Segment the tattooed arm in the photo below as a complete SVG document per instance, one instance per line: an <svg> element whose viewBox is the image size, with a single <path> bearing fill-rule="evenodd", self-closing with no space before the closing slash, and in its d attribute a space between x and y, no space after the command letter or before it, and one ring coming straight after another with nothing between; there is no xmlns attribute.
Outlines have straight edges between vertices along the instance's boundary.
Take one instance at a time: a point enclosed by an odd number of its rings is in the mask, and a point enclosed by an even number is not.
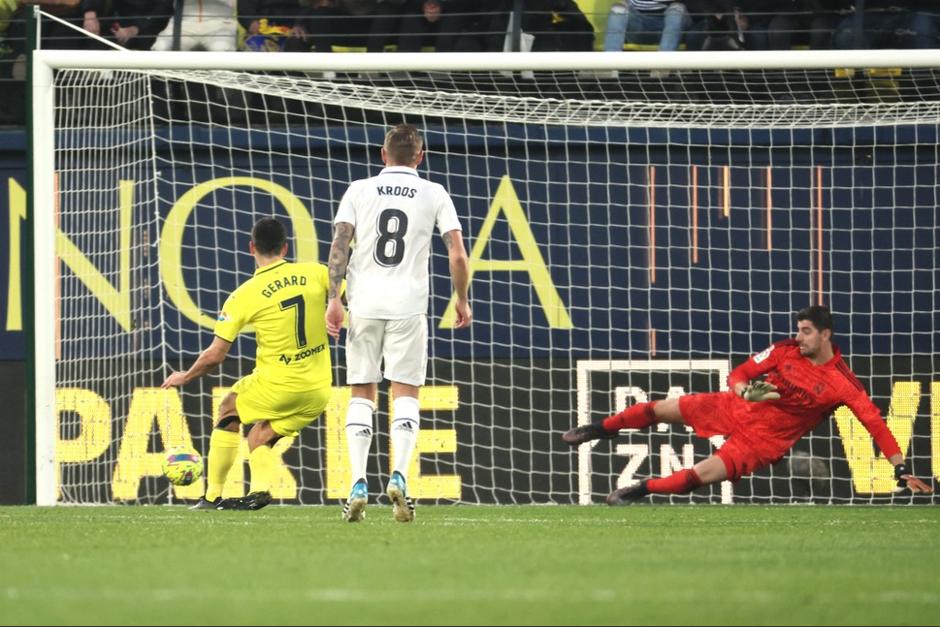
<svg viewBox="0 0 940 627"><path fill-rule="evenodd" d="M328 263L329 285L328 295L329 301L326 313L326 324L329 335L335 338L339 337L345 314L345 310L340 298L342 283L345 277L349 259L350 246L354 233L354 226L345 222L340 222L336 224L334 239L330 250Z"/></svg>

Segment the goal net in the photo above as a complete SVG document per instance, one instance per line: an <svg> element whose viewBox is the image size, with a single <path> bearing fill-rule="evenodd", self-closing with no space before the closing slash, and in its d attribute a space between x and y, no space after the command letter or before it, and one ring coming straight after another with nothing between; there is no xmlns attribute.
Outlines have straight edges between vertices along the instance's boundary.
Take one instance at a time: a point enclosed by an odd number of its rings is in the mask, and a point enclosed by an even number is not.
<svg viewBox="0 0 940 627"><path fill-rule="evenodd" d="M576 424L598 420L633 402L725 389L728 371L750 355L794 333L793 312L810 304L827 303L836 314L835 340L883 413L918 476L940 476L940 289L938 169L940 165L940 55L894 52L858 57L792 52L770 56L709 53L438 55L286 55L188 53L37 53L34 99L39 500L46 503L173 502L201 497L205 484L173 489L160 472L163 450L185 444L205 455L218 402L253 366L254 336L239 337L222 369L180 389L159 389L169 371L187 368L210 341L216 314L227 295L254 271L247 244L252 223L274 214L290 225L292 259L326 261L337 203L350 182L379 172L381 141L388 127L406 120L424 130L427 152L420 174L445 186L454 198L471 255L473 323L469 330L455 332L446 253L438 241L433 252L429 379L421 393L422 427L410 487L413 497L430 502L509 503L592 503L619 486L693 465L723 444L666 426L570 450L559 435ZM848 409L840 408L778 463L734 484L715 485L671 502L914 502L893 492L892 468ZM347 495L345 351L334 344L335 394L324 415L296 439L277 444L282 461L272 493L284 502L335 503ZM388 475L389 396L381 389L369 476L375 490ZM246 492L247 463L235 463L224 494Z"/></svg>

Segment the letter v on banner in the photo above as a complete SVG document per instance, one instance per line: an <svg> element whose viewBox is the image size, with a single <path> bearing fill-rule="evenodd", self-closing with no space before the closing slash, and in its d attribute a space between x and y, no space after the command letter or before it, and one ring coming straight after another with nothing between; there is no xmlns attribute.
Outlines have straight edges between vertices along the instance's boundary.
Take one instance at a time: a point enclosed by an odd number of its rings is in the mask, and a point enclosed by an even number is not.
<svg viewBox="0 0 940 627"><path fill-rule="evenodd" d="M508 176L504 174L469 257L469 272L471 284L475 273L483 271L522 271L527 272L551 328L569 329L573 326L565 306L559 295L540 251L518 197ZM505 215L509 228L522 256L522 260L495 260L482 258L497 219L501 213ZM456 293L454 293L441 319L440 328L454 328Z"/></svg>
<svg viewBox="0 0 940 627"><path fill-rule="evenodd" d="M883 455L874 453L871 436L848 407L842 406L835 411L834 417L843 445L851 473L855 492L866 494L886 494L894 491L896 484L893 472L893 467ZM921 397L921 385L919 381L900 381L893 384L891 402L886 420L887 426L894 435L903 454L907 455L913 432L913 427Z"/></svg>

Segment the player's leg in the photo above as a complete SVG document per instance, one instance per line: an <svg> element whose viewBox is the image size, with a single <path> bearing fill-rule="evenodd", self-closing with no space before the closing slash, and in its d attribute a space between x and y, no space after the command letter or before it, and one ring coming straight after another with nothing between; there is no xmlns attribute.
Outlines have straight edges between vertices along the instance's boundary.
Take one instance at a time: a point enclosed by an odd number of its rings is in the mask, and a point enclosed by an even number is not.
<svg viewBox="0 0 940 627"><path fill-rule="evenodd" d="M621 429L642 429L657 423L663 423L684 424L679 408L679 398L640 403L631 406L622 411L598 422L577 427L566 432L562 437L564 441L572 446L576 446L588 441L599 439L609 439L615 437Z"/></svg>
<svg viewBox="0 0 940 627"><path fill-rule="evenodd" d="M743 434L739 432L728 438L717 452L691 468L678 471L666 477L649 479L638 484L614 491L606 498L609 505L627 504L651 494L686 494L703 485L708 485L726 480L735 481L777 460L787 449L776 445L755 445L753 438L743 439ZM695 423L696 433L714 428L722 428L723 416L697 415L691 418L694 406L711 407L716 400L719 406L728 407L724 398L718 396L701 402L683 403L683 411L691 423Z"/></svg>
<svg viewBox="0 0 940 627"><path fill-rule="evenodd" d="M151 48L153 51L167 51L172 49L175 29L174 28L173 20L170 20L168 26L158 34L154 43Z"/></svg>
<svg viewBox="0 0 940 627"><path fill-rule="evenodd" d="M374 429L375 400L377 393L377 383L351 385L351 397L348 405L345 428L350 472L350 494L344 505L342 519L348 522L360 522L365 516L365 509L368 499L367 465Z"/></svg>
<svg viewBox="0 0 940 627"><path fill-rule="evenodd" d="M215 52L236 51L237 22L233 19L225 18L211 20L202 30L200 39L207 51Z"/></svg>
<svg viewBox="0 0 940 627"><path fill-rule="evenodd" d="M366 472L369 452L374 431L374 417L377 383L382 380L381 355L386 320L363 319L350 313L346 349L347 371L347 382L351 387L351 396L347 410L345 430L350 467L350 495L343 507L343 519L349 522L358 522L364 518L368 495Z"/></svg>
<svg viewBox="0 0 940 627"><path fill-rule="evenodd" d="M631 486L614 491L606 498L610 505L626 504L651 494L685 494L701 486L721 481L729 477L736 479L741 476L740 468L753 468L756 459L749 449L741 447L733 435L726 442L718 452L690 469L684 469L662 478L653 478ZM691 394L657 403L656 418L661 410L667 422L691 426L701 438L719 434L727 436L735 432L734 416L736 403L741 400L732 394L720 392L712 393Z"/></svg>
<svg viewBox="0 0 940 627"><path fill-rule="evenodd" d="M409 468L415 447L420 426L419 404L418 400L420 387L396 381L391 381L391 388L393 399L393 417L390 428L390 435L393 452L392 469L393 473L398 473L403 479L407 479Z"/></svg>
<svg viewBox="0 0 940 627"><path fill-rule="evenodd" d="M393 517L400 522L410 522L414 520L415 512L414 502L408 494L407 487L408 470L411 463L418 436L420 422L418 397L419 387L393 381L392 386L394 416L390 429L392 464L392 471L385 491L393 504Z"/></svg>
<svg viewBox="0 0 940 627"><path fill-rule="evenodd" d="M702 486L722 481L728 477L726 462L719 455L714 454L691 468L678 471L666 477L648 479L637 484L616 490L609 494L606 501L609 505L624 505L638 500L652 494L686 494Z"/></svg>
<svg viewBox="0 0 940 627"><path fill-rule="evenodd" d="M247 438L249 453L249 468L251 475L251 481L249 495L267 494L270 499L270 489L278 463L277 455L273 450L273 446L282 436L275 431L271 422L267 420L263 420L252 425L248 433Z"/></svg>
<svg viewBox="0 0 940 627"><path fill-rule="evenodd" d="M246 496L226 498L219 501L216 508L220 510L258 510L268 505L273 500L269 489L271 479L277 462L277 458L270 446L282 436L273 431L270 424L267 420L260 420L252 424L247 437L249 448L249 464L251 475L251 489Z"/></svg>
<svg viewBox="0 0 940 627"><path fill-rule="evenodd" d="M249 465L251 476L251 488L247 496L224 499L218 504L218 509L227 510L258 510L268 505L272 500L270 486L277 464L277 456L272 449L272 445L283 436L276 433L268 420L261 420L253 423L249 430L247 438L249 450Z"/></svg>
<svg viewBox="0 0 940 627"><path fill-rule="evenodd" d="M240 444L240 423L236 407L236 393L232 392L225 397L219 407L219 419L212 431L207 462L207 490L203 498L190 509L206 509L215 510L220 501L223 489L229 472L237 457Z"/></svg>
<svg viewBox="0 0 940 627"><path fill-rule="evenodd" d="M745 402L733 394L725 392L690 394L671 399L636 404L599 422L578 427L567 432L563 436L564 441L574 446L591 440L615 437L620 429L641 429L657 423L665 423L691 426L700 437L709 437L716 434L729 435L734 431L731 417L735 410L735 402Z"/></svg>
<svg viewBox="0 0 940 627"><path fill-rule="evenodd" d="M392 471L386 491L393 504L393 517L400 522L410 522L414 520L415 506L407 491L408 471L412 461L420 427L419 403L418 399L420 386L424 384L426 377L428 350L427 346L428 326L426 315L419 315L407 319L388 321L383 349L387 377L391 382L394 414L390 429L391 448L393 456Z"/></svg>
<svg viewBox="0 0 940 627"><path fill-rule="evenodd" d="M244 422L252 424L247 436L251 482L250 493L243 497L223 500L219 505L219 509L253 510L262 509L274 499L271 492L280 463L280 454L289 446L302 430L320 416L332 395L331 387L290 391L268 385L263 385L259 385L240 397L239 410ZM270 419L260 418L264 415L270 415ZM280 452L273 450L277 443Z"/></svg>
<svg viewBox="0 0 940 627"><path fill-rule="evenodd" d="M374 430L375 399L377 394L377 383L351 385L351 396L347 411L345 430L347 435L348 451L350 459L350 478L351 484L361 481L366 482L368 457Z"/></svg>

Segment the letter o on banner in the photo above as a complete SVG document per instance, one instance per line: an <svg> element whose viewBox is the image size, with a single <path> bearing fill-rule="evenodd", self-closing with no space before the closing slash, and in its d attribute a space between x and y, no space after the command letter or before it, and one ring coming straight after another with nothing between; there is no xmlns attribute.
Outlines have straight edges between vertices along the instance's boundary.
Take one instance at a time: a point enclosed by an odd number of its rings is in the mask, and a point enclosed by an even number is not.
<svg viewBox="0 0 940 627"><path fill-rule="evenodd" d="M187 221L198 203L204 196L221 188L241 186L257 188L266 191L276 198L287 212L293 227L296 256L297 261L318 261L318 242L312 217L302 202L288 189L271 181L250 177L222 177L199 184L181 196L172 207L163 226L159 248L160 258L160 275L170 300L184 316L203 327L214 329L216 318L201 311L188 292L181 263L183 237Z"/></svg>

